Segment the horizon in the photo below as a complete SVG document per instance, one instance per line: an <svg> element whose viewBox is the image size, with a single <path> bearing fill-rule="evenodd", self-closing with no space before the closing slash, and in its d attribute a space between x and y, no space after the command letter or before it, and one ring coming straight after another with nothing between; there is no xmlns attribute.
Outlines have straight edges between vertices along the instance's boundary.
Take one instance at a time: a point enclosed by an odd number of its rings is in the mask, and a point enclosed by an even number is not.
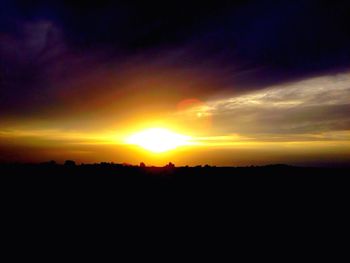
<svg viewBox="0 0 350 263"><path fill-rule="evenodd" d="M22 162L16 161L0 162L0 165L31 165L40 166L44 165L53 166L57 165L60 166L79 166L108 165L122 167L129 167L152 168L166 168L170 165L174 167L171 168L252 168L275 167L282 167L305 168L328 168L332 169L337 168L341 169L344 168L350 168L350 165L347 163L342 164L336 163L331 163L319 165L303 165L283 163L269 163L254 165L253 164L249 165L212 165L204 163L199 163L191 165L186 165L182 164L178 165L170 161L161 165L148 164L141 161L140 163L112 162L114 161L108 162L103 161L99 162L92 162L88 163L84 162L77 162L71 159L66 160L61 162L57 162L54 160L45 161L37 162Z"/></svg>

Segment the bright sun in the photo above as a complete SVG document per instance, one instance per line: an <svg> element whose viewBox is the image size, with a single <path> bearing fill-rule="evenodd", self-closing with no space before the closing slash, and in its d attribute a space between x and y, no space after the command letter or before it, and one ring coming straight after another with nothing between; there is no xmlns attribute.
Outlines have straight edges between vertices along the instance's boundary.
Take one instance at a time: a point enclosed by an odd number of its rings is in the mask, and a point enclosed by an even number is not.
<svg viewBox="0 0 350 263"><path fill-rule="evenodd" d="M175 133L167 129L163 128L150 128L132 135L126 139L126 143L130 144L137 145L152 152L159 153L174 149L180 146L188 144L189 136L185 136L180 134Z"/></svg>

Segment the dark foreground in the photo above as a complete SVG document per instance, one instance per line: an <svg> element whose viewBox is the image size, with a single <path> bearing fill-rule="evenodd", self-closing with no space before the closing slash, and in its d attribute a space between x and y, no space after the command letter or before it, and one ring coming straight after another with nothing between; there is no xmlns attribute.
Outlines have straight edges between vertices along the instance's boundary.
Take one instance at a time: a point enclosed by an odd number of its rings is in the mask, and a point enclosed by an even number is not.
<svg viewBox="0 0 350 263"><path fill-rule="evenodd" d="M12 164L0 165L0 185L2 193L6 191L31 194L39 192L49 194L57 193L76 194L80 193L94 195L109 195L113 196L123 194L148 196L155 193L167 195L171 194L186 194L197 193L209 195L223 195L244 197L248 198L258 195L291 195L297 197L304 194L326 194L348 195L350 187L350 168L311 168L295 167L284 165L274 165L259 167L176 167L169 166L163 167L149 167L127 166L115 164L65 165L46 163L44 164Z"/></svg>
<svg viewBox="0 0 350 263"><path fill-rule="evenodd" d="M62 222L76 222L77 227L87 220L101 220L98 226L103 227L106 220L112 221L125 219L125 224L116 224L121 228L132 223L132 229L141 224L143 229L149 229L149 225L156 224L172 229L182 221L204 230L210 225L219 228L225 223L238 228L247 223L250 229L267 229L265 225L284 225L283 228L297 229L298 222L313 227L319 220L331 217L338 221L347 216L350 192L350 176L349 169L321 168L304 168L279 165L260 167L232 168L208 167L166 167L160 168L113 165L109 164L87 165L80 166L47 164L35 165L0 165L0 194L2 214L11 217L10 221L16 222L20 225L31 220L31 216L38 215L40 222L46 222L49 217ZM233 220L237 220L242 223L232 225ZM194 222L189 218L196 214ZM78 215L77 222L71 219ZM306 220L310 214L312 219ZM338 222L331 225L337 226Z"/></svg>

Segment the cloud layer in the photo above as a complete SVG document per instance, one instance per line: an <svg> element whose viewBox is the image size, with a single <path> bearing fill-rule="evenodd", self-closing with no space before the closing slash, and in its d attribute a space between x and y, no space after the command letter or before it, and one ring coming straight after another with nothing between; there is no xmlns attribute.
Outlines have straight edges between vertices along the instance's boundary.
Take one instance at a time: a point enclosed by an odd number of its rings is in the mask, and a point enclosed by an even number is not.
<svg viewBox="0 0 350 263"><path fill-rule="evenodd" d="M349 135L344 138L344 134L349 133L350 129L350 74L348 72L339 74L312 78L286 84L273 86L257 91L247 93L239 96L211 101L204 106L197 107L190 110L191 114L196 115L210 116L213 121L213 128L223 134L228 134L233 133L255 138L259 140L283 140L288 141L299 140L324 140L329 139L340 140L349 139ZM337 136L331 136L333 132Z"/></svg>

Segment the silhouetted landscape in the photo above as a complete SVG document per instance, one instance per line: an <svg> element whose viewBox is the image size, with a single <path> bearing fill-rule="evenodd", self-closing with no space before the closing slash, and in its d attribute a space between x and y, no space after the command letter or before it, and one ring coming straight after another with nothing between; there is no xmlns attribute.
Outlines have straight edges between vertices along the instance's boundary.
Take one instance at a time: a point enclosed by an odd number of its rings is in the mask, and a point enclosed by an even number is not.
<svg viewBox="0 0 350 263"><path fill-rule="evenodd" d="M330 168L308 167L299 167L280 164L261 166L237 167L220 167L205 165L192 167L186 166L177 168L172 162L162 167L146 166L143 162L138 165L107 163L87 164L76 165L74 161L68 160L63 164L58 164L54 161L37 164L0 164L0 170L2 187L6 187L6 185L19 186L25 189L47 187L52 189L69 188L80 190L85 187L93 192L101 190L99 186L116 192L134 189L145 191L163 186L192 190L209 189L216 192L223 188L228 192L241 192L245 189L261 191L294 191L294 189L304 189L308 191L316 190L321 191L335 184L346 188L349 181L350 168Z"/></svg>
<svg viewBox="0 0 350 263"><path fill-rule="evenodd" d="M224 218L228 215L241 218L254 225L258 222L262 222L267 214L295 218L295 210L301 216L326 209L338 209L345 212L344 208L350 196L349 187L350 183L349 168L317 168L295 167L281 164L256 167L214 167L208 166L186 167L177 167L170 163L162 167L149 167L142 163L137 166L122 164L105 163L76 165L73 161L68 161L63 164L52 162L37 164L0 164L0 197L11 212L16 214L19 209L25 211L24 215L18 218L19 222L36 212L44 215L49 210L52 217L70 221L70 214L75 215L84 210L86 218L99 218L103 214L104 218L111 216L123 217L127 215L134 217L132 222L146 221L148 217L157 214L156 222L168 223L169 217L176 218L179 210L183 220L199 211L206 217L212 218L218 216L215 211L219 211L220 218ZM64 218L56 211L64 211Z"/></svg>
<svg viewBox="0 0 350 263"><path fill-rule="evenodd" d="M45 162L36 164L8 163L0 164L1 178L40 178L79 178L79 180L90 177L108 177L123 180L142 178L157 178L160 180L189 180L193 179L200 180L207 178L214 180L226 179L238 177L262 177L264 178L273 177L286 178L284 177L327 176L340 176L347 175L350 169L346 167L301 167L282 164L275 164L262 166L220 167L207 165L187 166L176 167L171 161L163 167L149 166L142 162L139 165L111 163L104 162L91 164L77 164L72 160L67 160L63 164L59 164L54 161Z"/></svg>

